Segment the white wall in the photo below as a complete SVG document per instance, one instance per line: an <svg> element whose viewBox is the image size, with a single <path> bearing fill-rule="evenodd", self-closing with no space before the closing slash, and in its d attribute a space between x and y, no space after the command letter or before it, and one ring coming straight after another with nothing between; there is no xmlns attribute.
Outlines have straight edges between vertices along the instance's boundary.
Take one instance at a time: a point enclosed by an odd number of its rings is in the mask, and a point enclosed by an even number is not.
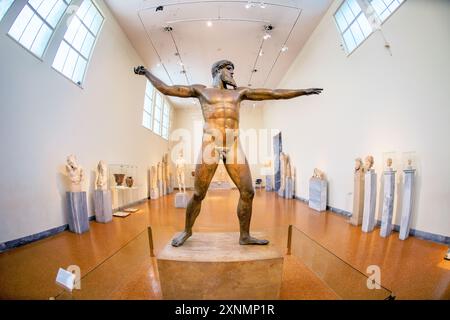
<svg viewBox="0 0 450 320"><path fill-rule="evenodd" d="M189 172L195 169L195 165L201 146L202 129L204 121L200 106L198 105L195 107L177 108L175 112L173 128L174 145L178 144L177 132L188 132L194 142L191 143L189 155L185 155L185 159L189 162L186 170L186 186L190 188L194 187L194 179ZM240 127L247 136L253 136L259 137L259 130L263 128L262 115L262 107L257 105L253 108L251 104L241 106L240 115ZM251 148L257 144L258 140L249 143L248 139L242 144L249 163L253 181L261 176L260 168L261 164L259 153L250 158Z"/></svg>
<svg viewBox="0 0 450 320"><path fill-rule="evenodd" d="M373 34L348 57L340 48L340 39L332 16L342 1L338 0L333 4L284 78L279 88L291 88L323 87L325 92L319 97L301 97L295 100L271 103L264 111L264 124L270 128L279 128L283 134L283 148L291 157L298 170L297 182L300 197L308 198L308 180L315 166L326 172L329 182L329 205L352 212L353 167L355 158L372 154L375 158L377 172L381 176L383 152L396 151L400 158L403 151L413 151L417 152L418 180L414 217L412 227L419 230L450 236L450 151L448 139L450 135L450 58L450 2L445 0L408 0L383 24L383 32L391 45L392 57L386 49L380 33ZM398 213L395 222L399 223Z"/></svg>
<svg viewBox="0 0 450 320"><path fill-rule="evenodd" d="M67 180L63 175L66 156L74 153L87 174L85 188L91 195L94 185L94 170L99 160L104 159L109 163L138 165L137 184L141 185L140 198L147 198L146 178L148 166L159 161L168 148L168 142L141 126L145 84L145 78L133 75L132 67L143 63L103 2L97 1L106 18L89 66L83 90L50 67L59 42L52 43L43 62L33 56L5 34L7 30L3 23L0 36L0 79L1 115L0 120L1 150L0 165L1 169L0 192L0 243L67 224L65 199ZM92 200L89 195L89 215L93 215Z"/></svg>

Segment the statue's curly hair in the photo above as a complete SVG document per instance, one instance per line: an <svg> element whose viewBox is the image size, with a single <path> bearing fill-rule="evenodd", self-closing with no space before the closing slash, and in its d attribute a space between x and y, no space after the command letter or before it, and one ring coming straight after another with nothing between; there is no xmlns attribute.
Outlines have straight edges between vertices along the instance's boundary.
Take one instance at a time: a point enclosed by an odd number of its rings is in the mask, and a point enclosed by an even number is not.
<svg viewBox="0 0 450 320"><path fill-rule="evenodd" d="M215 77L218 72L223 68L230 65L234 68L234 64L231 61L227 60L220 60L212 65L211 72L213 77Z"/></svg>

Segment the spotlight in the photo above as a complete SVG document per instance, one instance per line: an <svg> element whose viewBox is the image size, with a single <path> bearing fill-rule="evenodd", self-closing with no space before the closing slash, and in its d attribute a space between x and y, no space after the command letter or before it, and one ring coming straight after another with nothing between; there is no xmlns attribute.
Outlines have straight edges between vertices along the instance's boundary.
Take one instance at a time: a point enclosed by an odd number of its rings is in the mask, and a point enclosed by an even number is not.
<svg viewBox="0 0 450 320"><path fill-rule="evenodd" d="M245 6L246 9L250 9L253 5L250 0L249 0Z"/></svg>
<svg viewBox="0 0 450 320"><path fill-rule="evenodd" d="M282 52L284 52L288 51L289 48L285 45L283 45L283 47L281 49Z"/></svg>
<svg viewBox="0 0 450 320"><path fill-rule="evenodd" d="M164 26L164 31L169 32L173 31L173 28L170 26L166 26L165 28Z"/></svg>
<svg viewBox="0 0 450 320"><path fill-rule="evenodd" d="M263 56L263 54L264 54L262 50L260 50L259 55L259 56Z"/></svg>
<svg viewBox="0 0 450 320"><path fill-rule="evenodd" d="M266 25L264 25L264 29L266 32L271 31L275 28L270 24Z"/></svg>
<svg viewBox="0 0 450 320"><path fill-rule="evenodd" d="M158 12L159 11L163 11L164 7L162 6L157 6L155 11Z"/></svg>
<svg viewBox="0 0 450 320"><path fill-rule="evenodd" d="M255 73L259 71L257 69L253 69L252 72Z"/></svg>
<svg viewBox="0 0 450 320"><path fill-rule="evenodd" d="M208 22L206 23L208 27L211 27L213 23L211 22L213 21L208 20L210 21L206 21Z"/></svg>

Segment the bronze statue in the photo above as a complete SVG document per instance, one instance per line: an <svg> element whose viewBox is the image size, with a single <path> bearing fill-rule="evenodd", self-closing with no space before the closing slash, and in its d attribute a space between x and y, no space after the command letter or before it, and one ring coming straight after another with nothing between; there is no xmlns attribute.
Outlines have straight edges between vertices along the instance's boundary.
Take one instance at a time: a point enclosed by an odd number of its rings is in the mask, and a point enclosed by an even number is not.
<svg viewBox="0 0 450 320"><path fill-rule="evenodd" d="M195 182L195 192L188 205L186 211L185 230L171 241L173 246L181 246L192 234L192 228L201 208L201 204L207 192L210 183L218 166L220 159L222 159L228 173L240 192L240 198L237 210L240 226L240 237L239 244L244 245L265 245L270 241L257 239L250 236L250 224L252 212L252 204L254 193L250 169L238 139L239 127L239 110L241 101L245 100L262 101L260 100L288 99L304 95L320 94L323 89L315 88L303 90L269 89L254 89L243 87L238 87L233 77L234 71L234 64L227 60L222 60L215 63L212 67L213 87L209 88L203 85L167 85L151 73L142 65L134 69L135 73L146 76L156 89L165 95L188 98L197 98L200 102L205 122L203 133L203 140L201 154L208 161L199 161L196 167ZM237 159L244 159L238 162Z"/></svg>

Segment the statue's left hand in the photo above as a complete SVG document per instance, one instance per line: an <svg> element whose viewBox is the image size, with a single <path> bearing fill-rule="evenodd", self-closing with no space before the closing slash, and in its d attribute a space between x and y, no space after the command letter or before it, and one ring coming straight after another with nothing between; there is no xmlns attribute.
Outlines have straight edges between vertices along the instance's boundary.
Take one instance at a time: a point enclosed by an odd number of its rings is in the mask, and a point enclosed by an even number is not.
<svg viewBox="0 0 450 320"><path fill-rule="evenodd" d="M321 88L309 88L311 89L306 89L305 92L306 95L317 95L321 93L322 93L323 89Z"/></svg>
<svg viewBox="0 0 450 320"><path fill-rule="evenodd" d="M135 74L140 75L145 75L146 71L147 71L145 67L143 66L139 66L135 68L134 69Z"/></svg>

